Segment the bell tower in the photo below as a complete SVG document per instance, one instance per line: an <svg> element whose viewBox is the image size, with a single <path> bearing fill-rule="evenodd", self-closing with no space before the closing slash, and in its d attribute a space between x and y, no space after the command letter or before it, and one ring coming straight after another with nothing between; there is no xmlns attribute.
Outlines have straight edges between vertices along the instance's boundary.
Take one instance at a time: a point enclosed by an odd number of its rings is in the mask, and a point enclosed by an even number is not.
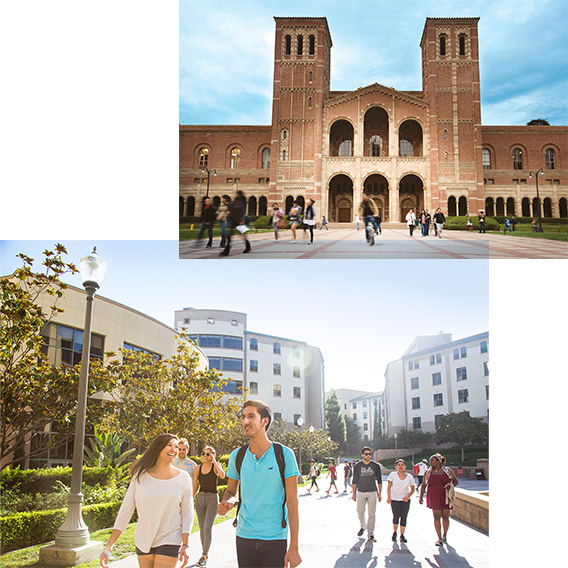
<svg viewBox="0 0 568 568"><path fill-rule="evenodd" d="M323 116L323 102L329 97L330 81L330 52L332 43L326 18L303 17L299 18L276 18L271 147L271 166L269 200L284 204L287 196L313 197L318 203L321 198L321 163Z"/></svg>
<svg viewBox="0 0 568 568"><path fill-rule="evenodd" d="M467 213L474 214L485 207L483 182L478 34L478 18L427 18L421 42L422 56L423 90L429 105L429 124L431 148L432 207L441 207L446 210L448 195L467 198Z"/></svg>

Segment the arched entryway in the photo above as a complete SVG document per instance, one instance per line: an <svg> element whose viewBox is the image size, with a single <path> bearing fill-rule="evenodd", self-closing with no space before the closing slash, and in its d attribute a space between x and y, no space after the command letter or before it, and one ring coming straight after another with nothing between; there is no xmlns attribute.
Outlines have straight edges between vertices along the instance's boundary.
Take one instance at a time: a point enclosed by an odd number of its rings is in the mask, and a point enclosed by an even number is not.
<svg viewBox="0 0 568 568"><path fill-rule="evenodd" d="M559 217L564 218L568 217L568 200L565 198L561 198L559 201Z"/></svg>
<svg viewBox="0 0 568 568"><path fill-rule="evenodd" d="M464 196L460 196L458 202L458 215L461 216L465 216L468 214L467 205L467 198Z"/></svg>
<svg viewBox="0 0 568 568"><path fill-rule="evenodd" d="M496 200L496 215L499 216L504 216L505 214L505 203L503 198L499 196Z"/></svg>
<svg viewBox="0 0 568 568"><path fill-rule="evenodd" d="M264 216L267 215L267 198L264 196L260 196L258 204L259 210L258 212L260 216Z"/></svg>
<svg viewBox="0 0 568 568"><path fill-rule="evenodd" d="M522 216L525 217L529 217L531 216L530 209L530 202L529 198L526 197L522 199L521 207L522 205Z"/></svg>
<svg viewBox="0 0 568 568"><path fill-rule="evenodd" d="M515 202L514 198L510 197L508 198L507 199L506 205L507 211L507 215L515 215Z"/></svg>
<svg viewBox="0 0 568 568"><path fill-rule="evenodd" d="M386 221L390 218L389 203L389 184L387 179L383 175L377 174L373 174L366 178L363 184L363 191L374 200L378 207L380 212L382 221Z"/></svg>
<svg viewBox="0 0 568 568"><path fill-rule="evenodd" d="M346 120L337 120L332 126L330 130L330 156L353 156L354 129L352 124Z"/></svg>
<svg viewBox="0 0 568 568"><path fill-rule="evenodd" d="M335 222L350 223L353 219L353 182L348 175L340 174L333 177L329 183L329 206L328 217L330 221Z"/></svg>
<svg viewBox="0 0 568 568"><path fill-rule="evenodd" d="M417 176L413 174L409 174L402 177L399 183L399 193L400 219L401 223L405 221L406 215L411 207L415 213L424 207L424 188L422 180Z"/></svg>
<svg viewBox="0 0 568 568"><path fill-rule="evenodd" d="M543 202L543 216L549 218L553 217L552 216L552 202L550 198L545 198Z"/></svg>
<svg viewBox="0 0 568 568"><path fill-rule="evenodd" d="M486 216L493 216L495 215L494 210L494 200L492 197L488 197L485 201L485 212Z"/></svg>

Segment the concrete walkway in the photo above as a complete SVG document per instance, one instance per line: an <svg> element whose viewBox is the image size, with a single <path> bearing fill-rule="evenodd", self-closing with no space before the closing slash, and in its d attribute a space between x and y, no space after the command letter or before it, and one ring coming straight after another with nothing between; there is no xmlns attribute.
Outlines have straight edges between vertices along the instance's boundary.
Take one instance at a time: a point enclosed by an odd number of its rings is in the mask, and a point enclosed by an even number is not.
<svg viewBox="0 0 568 568"><path fill-rule="evenodd" d="M431 511L425 505L420 505L416 496L412 497L406 534L409 543L392 542L392 518L390 505L386 504L386 476L383 482L383 501L378 504L375 530L376 544L357 537L359 526L355 503L347 493L327 495L324 490L330 484L322 478L319 483L321 491L309 495L304 487L299 489L300 514L300 554L303 560L301 566L307 568L379 568L383 567L404 568L487 568L489 564L489 537L455 520L451 519L447 546L435 547L436 535ZM231 520L214 526L208 568L236 568L235 533ZM193 533L190 538L190 566L195 566L201 552L199 533ZM460 480L460 488L471 490L487 490L488 482L477 482L473 480ZM112 568L138 568L135 555L111 564Z"/></svg>
<svg viewBox="0 0 568 568"><path fill-rule="evenodd" d="M314 231L314 244L309 244L309 233L299 229L297 244L291 244L291 230L283 230L277 243L273 243L273 233L247 233L252 246L252 253L243 256L244 243L240 235L235 235L230 256L220 258L255 259L346 259L350 258L367 259L481 259L486 258L499 259L520 258L543 259L568 258L568 242L495 234L481 234L477 232L451 231L444 231L440 239L432 234L424 238L418 229L411 238L408 230L400 227L384 228L381 235L375 238L376 244L371 247L366 243L363 229L358 231L353 227ZM205 249L205 240L201 241L199 248L195 248L196 240L179 242L179 258L184 259L219 259L219 238L215 238L213 248Z"/></svg>

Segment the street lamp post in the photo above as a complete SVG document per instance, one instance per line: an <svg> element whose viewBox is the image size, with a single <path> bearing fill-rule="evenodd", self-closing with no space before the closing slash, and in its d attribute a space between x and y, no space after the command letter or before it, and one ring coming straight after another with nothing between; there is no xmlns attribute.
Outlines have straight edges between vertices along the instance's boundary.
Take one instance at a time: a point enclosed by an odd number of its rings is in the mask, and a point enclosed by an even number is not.
<svg viewBox="0 0 568 568"><path fill-rule="evenodd" d="M310 438L310 459L313 459L313 438L314 426L312 425L309 426Z"/></svg>
<svg viewBox="0 0 568 568"><path fill-rule="evenodd" d="M536 184L537 201L538 211L538 225L537 232L543 232L541 224L541 204L539 195L538 178L539 175L544 175L544 171L543 168L539 168L536 172L530 171L529 174L529 179L532 179L534 173L535 176Z"/></svg>
<svg viewBox="0 0 568 568"><path fill-rule="evenodd" d="M207 173L207 185L206 198L207 198L209 194L210 178L211 174L212 174L217 177L217 173L215 169L210 169L206 167L202 167L201 172L204 173L202 174Z"/></svg>
<svg viewBox="0 0 568 568"><path fill-rule="evenodd" d="M102 550L102 543L90 543L88 529L83 520L81 506L84 497L81 492L84 449L84 443L88 384L89 362L94 295L98 289L106 270L106 265L96 253L96 246L92 253L82 258L80 262L80 271L87 294L84 332L83 337L80 377L79 383L71 482L66 519L59 529L55 539L55 545L40 550L40 561L47 560L57 563L49 565L69 566L85 562L85 554L91 554L96 553L92 559L96 558ZM56 562L58 558L66 555L56 552L60 549L70 552L66 556L72 559L73 564ZM91 545L91 552L86 552L87 545Z"/></svg>
<svg viewBox="0 0 568 568"><path fill-rule="evenodd" d="M301 469L302 465L302 431L303 419L300 415L296 422L299 427L299 470L298 483L303 483L303 478Z"/></svg>
<svg viewBox="0 0 568 568"><path fill-rule="evenodd" d="M395 446L395 450L397 450L397 442L398 434L396 433L394 434Z"/></svg>
<svg viewBox="0 0 568 568"><path fill-rule="evenodd" d="M329 458L331 461L331 436L328 436L328 448Z"/></svg>

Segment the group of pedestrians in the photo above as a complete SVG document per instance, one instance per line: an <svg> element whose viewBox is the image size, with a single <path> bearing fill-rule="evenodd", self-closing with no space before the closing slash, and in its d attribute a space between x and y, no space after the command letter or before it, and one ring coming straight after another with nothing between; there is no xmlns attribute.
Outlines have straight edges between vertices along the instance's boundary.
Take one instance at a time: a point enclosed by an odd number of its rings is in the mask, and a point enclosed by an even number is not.
<svg viewBox="0 0 568 568"><path fill-rule="evenodd" d="M244 435L250 442L231 453L226 474L216 459L214 447L205 446L201 454L201 465L196 464L186 456L190 446L187 439L171 434L161 434L154 439L142 456L133 463L130 469L131 480L126 495L120 508L109 540L100 557L100 566L108 568L113 546L128 524L135 509L139 513L134 538L139 568L175 568L179 560L181 568L189 563L189 537L193 523L194 509L198 516L202 553L195 566L206 567L212 538L212 529L216 515L226 515L234 506L238 495L236 526L236 551L239 568L263 567L294 568L301 563L298 547L298 534L299 524L297 482L299 472L294 453L291 449L270 441L266 435L272 420L272 411L264 402L256 400L248 400L243 404L241 418ZM227 488L220 503L217 491L218 480L227 477Z"/></svg>
<svg viewBox="0 0 568 568"><path fill-rule="evenodd" d="M313 244L314 236L314 229L316 225L316 215L315 200L308 198L308 202L304 210L299 199L294 200L291 208L288 213L288 220L290 221L291 235L292 235L291 244L297 244L297 228L302 222L304 231L309 230L310 236L309 245ZM272 217L272 225L274 232L274 243L278 242L279 234L279 229L286 228L285 214L283 210L279 207L278 203L274 203L271 215ZM327 222L324 216L321 229L324 225L327 231Z"/></svg>
<svg viewBox="0 0 568 568"><path fill-rule="evenodd" d="M417 217L412 208L408 212L405 217L406 222L409 229L410 236L413 236L414 229L420 226L421 233L423 237L427 237L430 232L430 227L433 226L435 236L442 238L443 227L446 220L445 216L440 208L436 208L433 218L430 214L428 209L422 209L420 213Z"/></svg>

